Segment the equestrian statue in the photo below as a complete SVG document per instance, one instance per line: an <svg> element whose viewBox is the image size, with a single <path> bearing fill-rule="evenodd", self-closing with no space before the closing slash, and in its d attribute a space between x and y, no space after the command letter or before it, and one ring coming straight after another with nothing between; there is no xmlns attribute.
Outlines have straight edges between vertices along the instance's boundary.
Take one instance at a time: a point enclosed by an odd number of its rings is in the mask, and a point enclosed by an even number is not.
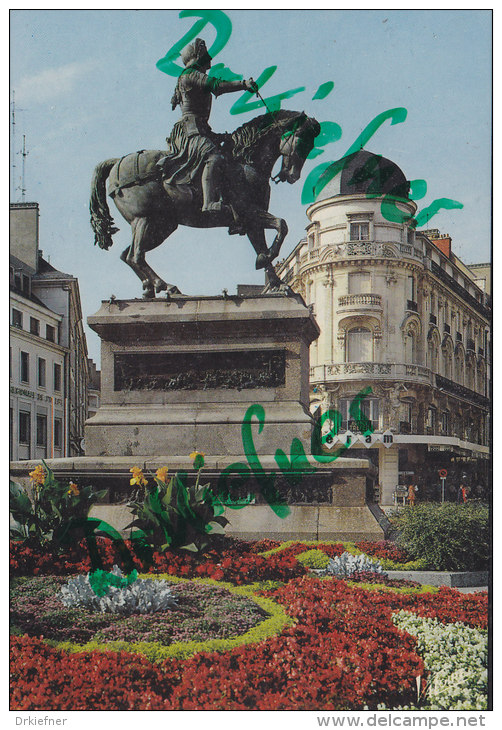
<svg viewBox="0 0 502 730"><path fill-rule="evenodd" d="M268 212L271 174L276 160L282 156L282 166L274 181L296 182L300 177L303 165L320 131L319 122L304 113L284 110L270 111L244 124L231 134L217 134L209 126L212 96L243 90L258 93L258 87L252 79L241 81L225 81L207 75L212 60L202 39L197 39L180 54L185 67L178 80L172 101L173 111L179 104L182 116L167 139L167 150L144 150L101 162L95 169L91 189L90 212L96 242L101 248L108 249L116 232L106 199L106 179L109 193L119 211L132 228L132 242L120 255L143 282L143 298L154 298L156 293L181 294L176 286L165 282L146 262L145 254L160 245L181 225L199 228L227 227L230 234L247 235L257 255L256 268L267 272L269 291L284 291L288 289L277 275L272 262L277 258L288 229L284 220ZM265 229L276 230L271 247L266 246Z"/></svg>

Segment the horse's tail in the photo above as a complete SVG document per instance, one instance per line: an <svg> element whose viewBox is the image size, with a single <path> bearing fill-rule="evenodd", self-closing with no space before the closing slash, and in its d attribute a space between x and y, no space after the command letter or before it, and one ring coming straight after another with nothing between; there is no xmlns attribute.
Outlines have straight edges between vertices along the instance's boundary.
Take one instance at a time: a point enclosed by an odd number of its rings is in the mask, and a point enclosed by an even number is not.
<svg viewBox="0 0 502 730"><path fill-rule="evenodd" d="M105 182L114 164L118 162L119 158L105 160L98 164L95 168L91 185L90 209L91 219L91 226L95 234L95 239L94 243L107 250L113 243L112 237L119 229L114 226L114 221L110 214L106 196L106 187Z"/></svg>

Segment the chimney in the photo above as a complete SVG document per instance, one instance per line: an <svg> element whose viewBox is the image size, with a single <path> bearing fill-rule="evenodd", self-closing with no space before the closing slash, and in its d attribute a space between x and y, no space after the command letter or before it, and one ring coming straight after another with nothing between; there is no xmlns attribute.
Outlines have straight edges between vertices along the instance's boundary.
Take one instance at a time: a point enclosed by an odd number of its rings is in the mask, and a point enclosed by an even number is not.
<svg viewBox="0 0 502 730"><path fill-rule="evenodd" d="M449 234L439 234L435 237L430 236L430 239L435 246L447 257L450 258L451 256L451 246L452 240Z"/></svg>

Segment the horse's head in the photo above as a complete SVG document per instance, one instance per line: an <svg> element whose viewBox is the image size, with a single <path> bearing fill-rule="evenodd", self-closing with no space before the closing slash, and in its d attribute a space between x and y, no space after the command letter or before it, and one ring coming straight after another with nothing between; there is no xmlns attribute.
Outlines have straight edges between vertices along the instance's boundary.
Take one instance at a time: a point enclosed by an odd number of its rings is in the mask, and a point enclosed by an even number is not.
<svg viewBox="0 0 502 730"><path fill-rule="evenodd" d="M313 148L315 138L320 132L320 124L313 118L309 118L304 113L300 113L297 118L291 120L291 123L281 137L279 149L282 160L282 164L280 172L273 178L275 182L286 181L291 184L295 183L300 177L303 166L308 155Z"/></svg>

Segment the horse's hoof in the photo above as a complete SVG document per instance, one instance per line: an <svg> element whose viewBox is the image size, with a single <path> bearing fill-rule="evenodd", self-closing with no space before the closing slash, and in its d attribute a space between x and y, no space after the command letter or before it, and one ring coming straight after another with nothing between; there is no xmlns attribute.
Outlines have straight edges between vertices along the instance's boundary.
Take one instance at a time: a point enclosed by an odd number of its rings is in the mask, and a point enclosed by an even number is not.
<svg viewBox="0 0 502 730"><path fill-rule="evenodd" d="M165 281L158 279L160 280L156 280L155 287L155 293L159 293L163 291L167 291L168 286L167 285Z"/></svg>
<svg viewBox="0 0 502 730"><path fill-rule="evenodd" d="M183 293L174 285L166 285L166 293L169 295L180 295Z"/></svg>
<svg viewBox="0 0 502 730"><path fill-rule="evenodd" d="M153 284L150 282L145 282L143 285L143 298L146 299L150 299L155 298L155 290Z"/></svg>
<svg viewBox="0 0 502 730"><path fill-rule="evenodd" d="M271 263L270 260L269 256L266 254L262 253L258 255L256 260L255 267L257 270L265 268Z"/></svg>

